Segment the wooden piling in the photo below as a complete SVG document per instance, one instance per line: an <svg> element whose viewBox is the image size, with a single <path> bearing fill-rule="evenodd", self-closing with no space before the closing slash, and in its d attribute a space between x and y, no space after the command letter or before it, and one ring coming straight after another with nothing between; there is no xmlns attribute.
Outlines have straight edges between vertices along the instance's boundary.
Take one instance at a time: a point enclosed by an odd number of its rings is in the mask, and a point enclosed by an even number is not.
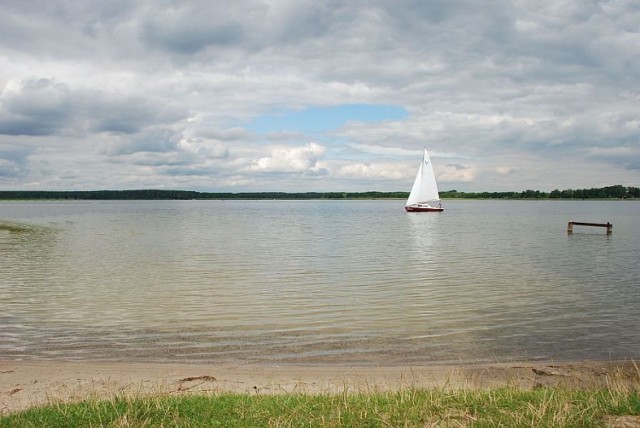
<svg viewBox="0 0 640 428"><path fill-rule="evenodd" d="M581 222L569 221L568 224L567 231L569 234L573 233L573 226L575 225L584 226L601 227L606 228L606 231L607 235L613 234L612 233L612 229L613 225L612 224L608 222L603 224L604 223L593 223Z"/></svg>

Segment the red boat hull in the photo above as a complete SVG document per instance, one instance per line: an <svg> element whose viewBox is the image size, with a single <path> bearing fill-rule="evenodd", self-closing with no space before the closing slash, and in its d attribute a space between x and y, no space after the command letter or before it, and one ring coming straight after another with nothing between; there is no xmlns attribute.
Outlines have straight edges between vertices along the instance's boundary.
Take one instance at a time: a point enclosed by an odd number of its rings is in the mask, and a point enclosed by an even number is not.
<svg viewBox="0 0 640 428"><path fill-rule="evenodd" d="M408 212L440 212L444 211L444 208L432 207L421 207L405 206L405 210Z"/></svg>

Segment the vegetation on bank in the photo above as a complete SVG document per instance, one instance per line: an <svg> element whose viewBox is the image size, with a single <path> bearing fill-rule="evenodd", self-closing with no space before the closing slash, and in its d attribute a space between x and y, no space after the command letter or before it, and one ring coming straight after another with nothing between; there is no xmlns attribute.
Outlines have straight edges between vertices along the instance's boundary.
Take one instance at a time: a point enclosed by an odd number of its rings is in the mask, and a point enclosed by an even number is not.
<svg viewBox="0 0 640 428"><path fill-rule="evenodd" d="M166 426L197 427L281 427L398 426L421 427L427 426L522 427L563 427L612 426L630 419L634 422L640 413L640 394L638 390L632 391L615 390L573 391L556 388L543 388L526 391L509 388L482 391L408 389L399 391L362 394L343 393L326 395L296 394L269 395L227 394L180 396L157 396L142 398L117 398L110 400L90 400L79 403L55 404L40 408L35 408L0 418L0 427L157 427Z"/></svg>
<svg viewBox="0 0 640 428"><path fill-rule="evenodd" d="M619 185L600 188L580 189L570 189L560 190L556 189L550 192L545 192L530 190L526 190L522 192L482 192L474 193L458 192L454 190L439 193L441 197L447 199L463 198L468 199L636 199L640 198L640 188L634 187L627 187Z"/></svg>
<svg viewBox="0 0 640 428"><path fill-rule="evenodd" d="M203 200L212 199L221 200L244 199L279 199L283 200L324 199L404 199L408 198L408 192L305 192L301 193L269 192L215 193L180 190L169 190L147 189L145 190L108 190L86 191L0 191L0 200ZM461 192L454 190L440 192L440 196L444 199L640 199L640 188L615 185L601 188L554 190L550 192L527 190L520 192Z"/></svg>
<svg viewBox="0 0 640 428"><path fill-rule="evenodd" d="M219 200L225 200L242 199L246 200L263 199L271 200L276 199L286 200L309 199L367 199L404 198L408 197L408 192L313 192L297 193L275 192L249 192L237 193L219 192L215 193L178 190L167 190L148 189L144 190L109 190L87 191L0 191L0 200L11 200L48 199L55 200L59 199L70 200L208 200L212 199Z"/></svg>

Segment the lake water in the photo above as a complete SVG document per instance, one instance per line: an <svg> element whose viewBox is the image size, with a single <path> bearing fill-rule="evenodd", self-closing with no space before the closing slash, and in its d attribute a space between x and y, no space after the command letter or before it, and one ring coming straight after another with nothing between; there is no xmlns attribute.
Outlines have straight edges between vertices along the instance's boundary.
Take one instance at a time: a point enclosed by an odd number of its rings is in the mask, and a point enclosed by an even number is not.
<svg viewBox="0 0 640 428"><path fill-rule="evenodd" d="M224 363L408 365L412 364L501 362L517 360L640 359L640 201L447 201L445 213L404 213L402 200L372 201L162 201L0 202L0 358ZM569 220L614 224L609 237L604 229L576 226L571 236L566 231Z"/></svg>

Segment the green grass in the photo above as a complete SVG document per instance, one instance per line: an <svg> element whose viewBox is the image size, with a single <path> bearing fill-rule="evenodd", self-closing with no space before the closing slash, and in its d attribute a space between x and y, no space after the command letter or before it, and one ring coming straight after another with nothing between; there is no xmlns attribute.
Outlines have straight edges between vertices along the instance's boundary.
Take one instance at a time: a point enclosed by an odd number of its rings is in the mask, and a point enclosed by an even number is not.
<svg viewBox="0 0 640 428"><path fill-rule="evenodd" d="M544 388L528 391L504 388L484 391L456 391L409 389L395 392L360 394L306 394L258 395L228 394L181 396L157 396L142 398L115 398L111 400L93 400L69 404L57 404L28 410L0 418L0 427L340 427L425 427L435 426L512 427L580 427L607 426L610 417L617 415L640 415L640 390L616 390L572 391L556 388Z"/></svg>
<svg viewBox="0 0 640 428"><path fill-rule="evenodd" d="M20 233L29 232L33 230L29 226L23 225L17 223L2 221L0 221L0 231L6 231L12 233Z"/></svg>

